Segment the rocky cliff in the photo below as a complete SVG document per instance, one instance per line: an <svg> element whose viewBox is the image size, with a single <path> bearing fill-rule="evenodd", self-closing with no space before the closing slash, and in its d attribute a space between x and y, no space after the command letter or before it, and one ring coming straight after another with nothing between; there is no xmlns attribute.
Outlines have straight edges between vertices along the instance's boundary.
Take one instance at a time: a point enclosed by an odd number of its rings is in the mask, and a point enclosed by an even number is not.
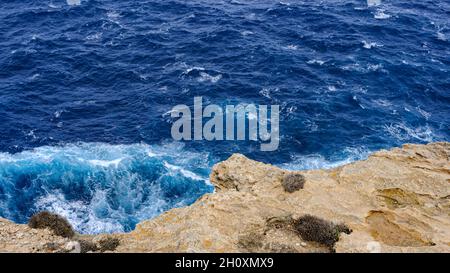
<svg viewBox="0 0 450 273"><path fill-rule="evenodd" d="M205 195L191 206L171 210L153 219L140 223L132 233L111 235L121 241L115 251L122 252L347 252L450 252L450 143L432 143L427 145L407 145L387 151L383 150L373 154L368 159L328 170L316 170L292 172L251 160L240 154L235 154L225 161L214 166L210 178L216 189L215 193ZM48 245L66 249L69 240L50 234L48 230L37 230L3 220L0 223L0 251L27 251L52 252ZM314 223L304 219L317 219ZM84 236L95 241L96 237ZM341 230L333 227L346 227Z"/></svg>

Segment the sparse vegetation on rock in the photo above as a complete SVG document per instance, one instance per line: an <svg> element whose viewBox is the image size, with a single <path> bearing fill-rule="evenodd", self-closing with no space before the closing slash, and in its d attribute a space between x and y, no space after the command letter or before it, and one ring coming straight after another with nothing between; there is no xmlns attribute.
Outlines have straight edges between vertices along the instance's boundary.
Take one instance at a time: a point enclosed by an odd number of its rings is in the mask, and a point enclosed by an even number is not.
<svg viewBox="0 0 450 273"><path fill-rule="evenodd" d="M303 240L316 242L328 247L332 253L334 250L334 244L338 241L341 232L348 234L352 232L346 225L342 224L335 224L332 222L310 215L305 215L294 221L294 229L296 230Z"/></svg>
<svg viewBox="0 0 450 273"><path fill-rule="evenodd" d="M285 191L290 193L303 189L305 182L305 177L301 174L295 173L291 173L286 175L285 175L282 180L282 185Z"/></svg>
<svg viewBox="0 0 450 273"><path fill-rule="evenodd" d="M107 236L102 238L97 241L98 246L98 250L102 252L109 251L113 251L118 247L120 243L119 239L109 236Z"/></svg>
<svg viewBox="0 0 450 273"><path fill-rule="evenodd" d="M56 235L68 238L74 237L75 233L72 227L68 221L63 217L59 215L46 211L42 211L33 215L30 219L28 223L29 227L37 229L44 229L48 228L50 230Z"/></svg>
<svg viewBox="0 0 450 273"><path fill-rule="evenodd" d="M81 249L81 253L95 252L98 251L98 248L96 244L90 241L86 240L79 240L80 247Z"/></svg>

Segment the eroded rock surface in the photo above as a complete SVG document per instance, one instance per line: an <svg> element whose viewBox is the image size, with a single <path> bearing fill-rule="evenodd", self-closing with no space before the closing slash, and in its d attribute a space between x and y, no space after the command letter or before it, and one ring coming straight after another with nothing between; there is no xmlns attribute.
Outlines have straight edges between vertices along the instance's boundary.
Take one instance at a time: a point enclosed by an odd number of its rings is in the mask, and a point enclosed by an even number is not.
<svg viewBox="0 0 450 273"><path fill-rule="evenodd" d="M70 239L69 239L54 235L50 230L44 229L33 229L25 225L15 224L7 220L0 218L0 252L63 252L71 241Z"/></svg>
<svg viewBox="0 0 450 273"><path fill-rule="evenodd" d="M292 172L251 160L242 155L237 154L214 166L210 178L216 189L215 193L205 195L189 207L173 209L153 219L140 223L132 233L112 235L121 241L116 250L120 252L329 252L330 248L317 242L304 241L295 229L294 220L307 214L338 224L343 224L353 231L349 234L341 233L333 249L337 252L450 252L450 143L432 143L427 145L405 145L400 148L375 153L367 159L328 170L316 170ZM30 251L32 246L18 247L10 233L5 233L5 221L0 221L0 251ZM301 188L289 193L282 186L283 177L291 172L304 175L305 181ZM36 251L41 250L44 242L63 239L48 238L36 239ZM28 230L22 232L34 238L47 231ZM24 227L8 222L7 227Z"/></svg>

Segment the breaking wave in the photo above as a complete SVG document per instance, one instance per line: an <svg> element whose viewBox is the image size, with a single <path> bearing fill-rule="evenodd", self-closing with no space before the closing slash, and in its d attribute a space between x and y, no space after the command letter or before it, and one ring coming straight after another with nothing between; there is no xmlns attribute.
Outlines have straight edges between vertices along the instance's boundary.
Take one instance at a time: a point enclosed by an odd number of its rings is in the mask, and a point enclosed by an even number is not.
<svg viewBox="0 0 450 273"><path fill-rule="evenodd" d="M131 231L139 221L151 218L171 208L189 205L202 195L214 190L208 180L209 168L208 154L200 154L183 151L183 145L175 143L158 146L151 146L146 144L112 145L101 143L79 143L56 147L46 146L15 154L0 153L0 216L8 218L20 223L26 222L31 214L38 211L47 210L61 214L69 220L77 231L84 233L118 232Z"/></svg>

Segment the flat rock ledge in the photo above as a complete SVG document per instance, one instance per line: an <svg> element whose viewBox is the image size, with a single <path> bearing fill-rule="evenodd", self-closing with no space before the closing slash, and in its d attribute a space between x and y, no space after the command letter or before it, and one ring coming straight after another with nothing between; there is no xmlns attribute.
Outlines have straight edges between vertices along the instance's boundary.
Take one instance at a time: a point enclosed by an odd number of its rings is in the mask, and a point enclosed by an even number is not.
<svg viewBox="0 0 450 273"><path fill-rule="evenodd" d="M338 252L450 252L450 143L441 142L424 145L407 144L400 148L376 152L367 159L328 170L314 170L293 172L251 160L240 154L234 154L227 160L214 165L209 181L216 187L215 193L205 195L190 206L170 210L153 219L141 222L131 233L110 235L120 240L120 244L115 251L122 252L329 252L329 248L318 243L304 240L292 226L292 220L308 214L339 224L346 224L353 232L349 234L342 233L334 248ZM0 219L0 252L59 252L72 240L53 235L49 230L39 230ZM284 189L282 183L284 177L289 174L300 174L304 176L304 184L301 189L289 192ZM94 239L99 236L103 236L77 235Z"/></svg>

